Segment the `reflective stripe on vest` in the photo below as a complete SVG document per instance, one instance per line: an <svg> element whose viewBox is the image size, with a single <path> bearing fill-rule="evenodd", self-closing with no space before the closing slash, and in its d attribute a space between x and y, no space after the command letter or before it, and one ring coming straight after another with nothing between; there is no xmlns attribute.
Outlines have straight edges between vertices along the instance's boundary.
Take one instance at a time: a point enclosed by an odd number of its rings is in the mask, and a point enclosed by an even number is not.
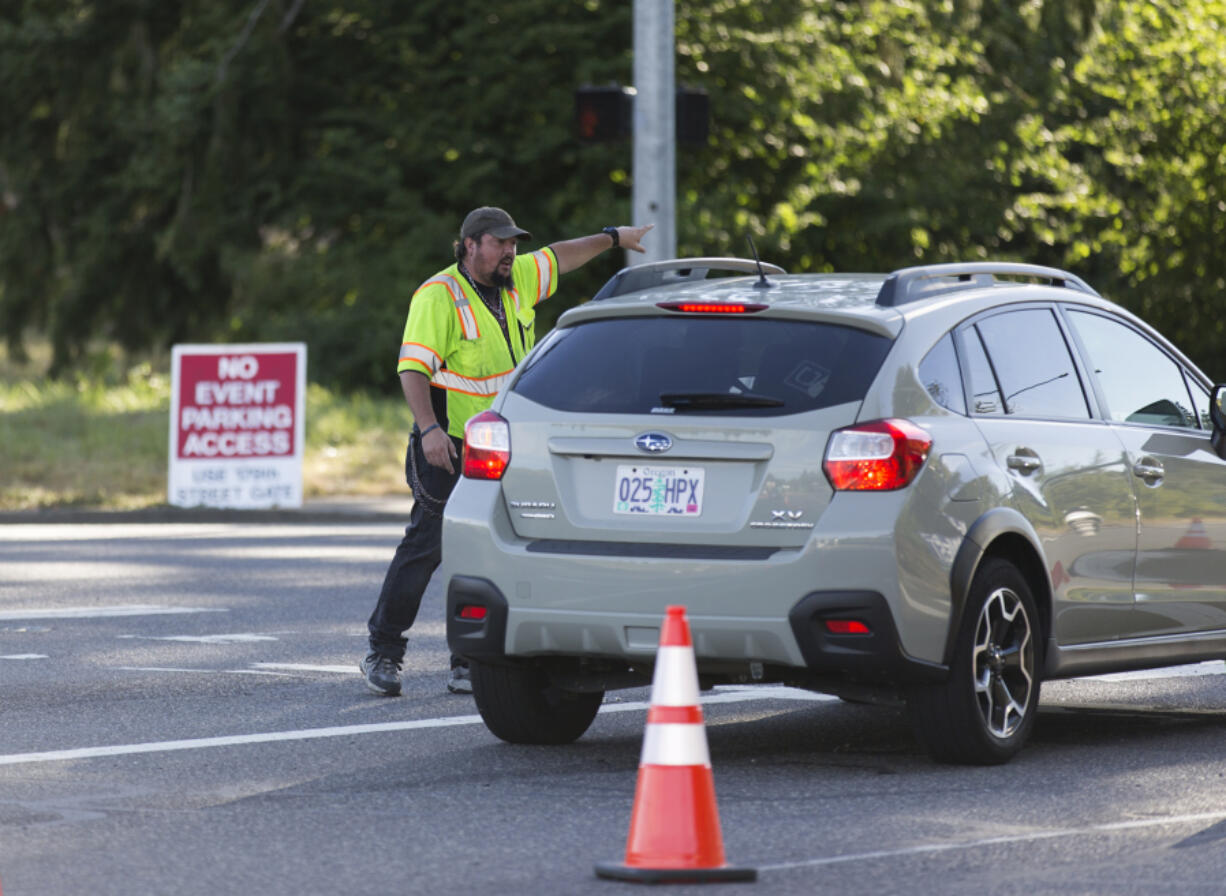
<svg viewBox="0 0 1226 896"><path fill-rule="evenodd" d="M542 250L529 254L536 266L538 275L538 292L533 298L531 307L534 307L549 296L549 290L552 280L552 268L553 264L550 254ZM507 288L507 292L513 301L517 315L521 310L519 291L512 286Z"/></svg>
<svg viewBox="0 0 1226 896"><path fill-rule="evenodd" d="M432 377L439 370L442 364L441 358L431 349L423 345L415 343L404 343L401 347L399 358L399 362L414 361L426 368Z"/></svg>
<svg viewBox="0 0 1226 896"><path fill-rule="evenodd" d="M466 377L447 369L441 369L434 375L433 385L449 390L482 397L492 397L506 385L510 378L512 371L507 371L503 373L483 378Z"/></svg>
<svg viewBox="0 0 1226 896"><path fill-rule="evenodd" d="M451 276L443 274L434 277L422 284L418 291L436 284L444 286L452 298L460 324L464 339L471 340L477 339L480 334L475 315L469 301L459 281Z"/></svg>
<svg viewBox="0 0 1226 896"><path fill-rule="evenodd" d="M549 252L542 251L533 252L531 256L535 262L538 270L539 292L535 298L534 305L548 298L550 286L553 280L553 262Z"/></svg>

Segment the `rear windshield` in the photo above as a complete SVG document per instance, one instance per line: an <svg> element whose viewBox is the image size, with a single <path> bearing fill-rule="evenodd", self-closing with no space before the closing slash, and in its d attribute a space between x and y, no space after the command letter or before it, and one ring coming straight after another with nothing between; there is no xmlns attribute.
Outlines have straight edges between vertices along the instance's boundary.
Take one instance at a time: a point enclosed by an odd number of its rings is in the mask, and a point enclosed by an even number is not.
<svg viewBox="0 0 1226 896"><path fill-rule="evenodd" d="M678 316L603 319L553 331L515 383L512 391L551 408L569 412L616 413L709 413L742 416L773 416L805 412L862 399L892 343L888 338L858 329L824 323L746 317Z"/></svg>

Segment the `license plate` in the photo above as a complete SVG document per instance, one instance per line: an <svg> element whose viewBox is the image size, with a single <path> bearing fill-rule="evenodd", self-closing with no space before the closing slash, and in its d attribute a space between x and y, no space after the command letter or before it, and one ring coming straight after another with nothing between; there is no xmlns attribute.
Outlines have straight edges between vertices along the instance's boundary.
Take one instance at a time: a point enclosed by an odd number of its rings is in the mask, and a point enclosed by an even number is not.
<svg viewBox="0 0 1226 896"><path fill-rule="evenodd" d="M613 500L613 512L623 514L698 516L701 512L705 471L700 467L673 467L638 465L618 465L616 473Z"/></svg>

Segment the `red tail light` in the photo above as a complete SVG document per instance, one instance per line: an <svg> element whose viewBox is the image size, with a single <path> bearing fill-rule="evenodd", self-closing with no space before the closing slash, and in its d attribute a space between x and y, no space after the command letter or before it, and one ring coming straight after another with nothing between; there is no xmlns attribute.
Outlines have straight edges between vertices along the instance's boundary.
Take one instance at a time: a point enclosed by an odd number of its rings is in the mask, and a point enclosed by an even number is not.
<svg viewBox="0 0 1226 896"><path fill-rule="evenodd" d="M897 490L910 484L924 464L932 444L931 436L924 430L906 420L890 419L870 422L835 431L830 437L823 466L831 485L837 490Z"/></svg>
<svg viewBox="0 0 1226 896"><path fill-rule="evenodd" d="M485 411L470 419L466 425L463 452L462 475L467 478L489 480L501 479L509 463L511 455L510 447L509 426L506 420L493 411Z"/></svg>

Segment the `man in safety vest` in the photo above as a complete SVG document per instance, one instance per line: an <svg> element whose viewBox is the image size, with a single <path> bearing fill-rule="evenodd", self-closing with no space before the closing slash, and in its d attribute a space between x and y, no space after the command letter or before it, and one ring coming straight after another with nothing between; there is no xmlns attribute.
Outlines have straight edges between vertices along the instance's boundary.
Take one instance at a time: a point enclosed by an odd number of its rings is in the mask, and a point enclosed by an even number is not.
<svg viewBox="0 0 1226 896"><path fill-rule="evenodd" d="M410 521L388 569L376 606L369 620L369 652L360 665L368 688L379 695L394 696L401 694L400 670L407 644L404 632L412 626L431 576L441 561L442 512L459 475L459 458L466 421L492 404L494 397L534 342L535 305L556 292L558 275L574 270L611 247L644 253L640 240L653 225L606 227L600 233L559 242L523 256L517 254L518 241L532 238L502 208L480 207L467 214L455 246L456 262L418 287L411 300L397 367L414 423L406 455L406 478L415 496ZM466 665L454 656L449 689L456 693L472 692Z"/></svg>

